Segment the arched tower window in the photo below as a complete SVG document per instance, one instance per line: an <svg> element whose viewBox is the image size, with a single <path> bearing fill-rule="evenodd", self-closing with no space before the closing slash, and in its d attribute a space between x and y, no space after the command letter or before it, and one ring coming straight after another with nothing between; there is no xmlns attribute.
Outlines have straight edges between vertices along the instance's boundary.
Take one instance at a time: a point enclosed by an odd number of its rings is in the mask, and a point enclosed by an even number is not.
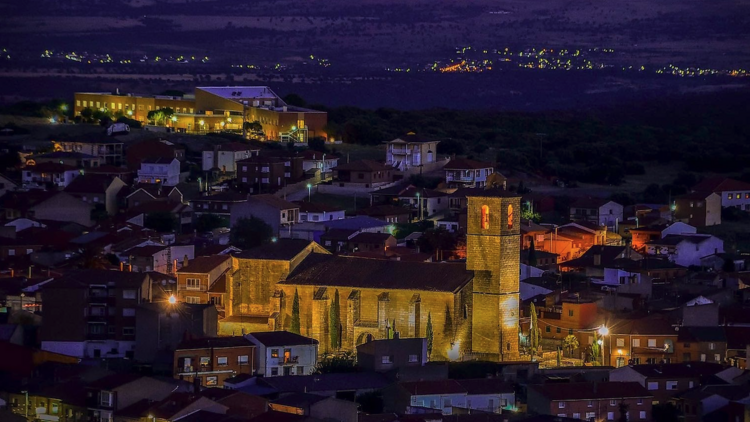
<svg viewBox="0 0 750 422"><path fill-rule="evenodd" d="M484 229L488 229L489 227L489 214L490 216L489 208L487 205L483 205L481 209L481 228Z"/></svg>
<svg viewBox="0 0 750 422"><path fill-rule="evenodd" d="M512 205L508 205L508 213L507 222L508 229L512 229L513 227L513 209Z"/></svg>

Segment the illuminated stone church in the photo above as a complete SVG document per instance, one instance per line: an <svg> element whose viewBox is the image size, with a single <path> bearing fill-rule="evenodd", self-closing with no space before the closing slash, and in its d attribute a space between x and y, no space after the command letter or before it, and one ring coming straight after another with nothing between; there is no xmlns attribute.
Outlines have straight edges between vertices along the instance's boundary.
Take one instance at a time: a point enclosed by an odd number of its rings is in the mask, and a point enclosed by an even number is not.
<svg viewBox="0 0 750 422"><path fill-rule="evenodd" d="M229 335L252 331L290 329L295 292L299 297L301 334L318 339L321 353L332 350L330 330L338 325L341 350L354 350L357 345L372 339L388 338L389 332L397 332L402 337L426 337L428 322L432 324L433 340L431 360L477 359L499 361L517 360L519 356L519 286L520 198L506 191L494 190L478 190L468 197L467 258L466 263L417 263L331 255L317 243L289 238L233 256L234 271L227 284L226 318L220 321L220 334ZM339 299L339 323L330 324L330 310L337 291Z"/></svg>

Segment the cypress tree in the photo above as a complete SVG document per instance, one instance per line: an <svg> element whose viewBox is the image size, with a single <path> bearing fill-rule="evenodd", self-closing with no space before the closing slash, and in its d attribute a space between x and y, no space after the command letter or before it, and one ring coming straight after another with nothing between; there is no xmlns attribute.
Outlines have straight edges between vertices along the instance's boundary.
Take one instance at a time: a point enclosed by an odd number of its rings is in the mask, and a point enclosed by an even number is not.
<svg viewBox="0 0 750 422"><path fill-rule="evenodd" d="M428 316L426 330L427 346L427 350L428 358L432 357L431 356L432 351L433 347L433 339L434 335L433 332L433 328L431 318L431 314L432 313L428 312Z"/></svg>
<svg viewBox="0 0 750 422"><path fill-rule="evenodd" d="M300 312L300 308L298 291L295 288L295 292L293 300L292 311L291 323L289 331L296 334L301 334Z"/></svg>
<svg viewBox="0 0 750 422"><path fill-rule="evenodd" d="M334 296L334 299L331 304L329 312L329 325L330 343L331 349L336 350L340 349L340 344L339 327L340 323L339 294L338 290L336 288Z"/></svg>
<svg viewBox="0 0 750 422"><path fill-rule="evenodd" d="M529 343L532 361L538 349L539 345L540 329L539 331L537 316L535 306L532 302L530 305L530 316L531 320L530 325L529 339Z"/></svg>
<svg viewBox="0 0 750 422"><path fill-rule="evenodd" d="M536 267L537 263L537 258L535 248L535 244L533 236L532 237L530 243L530 245L528 255L528 265L534 267Z"/></svg>

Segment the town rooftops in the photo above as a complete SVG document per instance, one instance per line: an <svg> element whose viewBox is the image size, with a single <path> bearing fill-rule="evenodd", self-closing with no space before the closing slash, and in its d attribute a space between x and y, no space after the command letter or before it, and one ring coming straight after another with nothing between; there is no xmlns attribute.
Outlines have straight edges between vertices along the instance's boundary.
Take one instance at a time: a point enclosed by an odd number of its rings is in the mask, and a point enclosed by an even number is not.
<svg viewBox="0 0 750 422"><path fill-rule="evenodd" d="M98 158L95 156L79 152L65 151L55 151L52 152L36 155L28 158L33 159L44 158L53 159L91 159Z"/></svg>
<svg viewBox="0 0 750 422"><path fill-rule="evenodd" d="M99 269L82 269L68 271L61 277L56 279L45 286L46 289L53 288L80 288L87 287L91 285L108 285L113 282L116 287L131 287L136 288L141 286L145 279L150 276L146 273L129 272Z"/></svg>
<svg viewBox="0 0 750 422"><path fill-rule="evenodd" d="M51 162L44 162L31 166L26 166L23 170L38 173L60 173L70 171L76 171L77 167L59 163Z"/></svg>
<svg viewBox="0 0 750 422"><path fill-rule="evenodd" d="M359 231L355 229L330 229L321 235L321 239L329 240L334 241L347 241L351 239L356 235Z"/></svg>
<svg viewBox="0 0 750 422"><path fill-rule="evenodd" d="M70 193L91 193L104 194L112 183L113 179L111 176L103 174L85 174L75 178L68 186L64 188L64 191Z"/></svg>
<svg viewBox="0 0 750 422"><path fill-rule="evenodd" d="M458 394L465 393L468 391L456 380L447 379L449 380L438 380L422 381L404 382L400 383L400 386L412 395L431 395Z"/></svg>
<svg viewBox="0 0 750 422"><path fill-rule="evenodd" d="M708 240L713 236L709 235L696 234L690 235L674 235L670 234L661 239L658 239L646 242L646 244L653 245L674 246L679 244L683 242L687 242L695 244L699 244L704 242L704 241Z"/></svg>
<svg viewBox="0 0 750 422"><path fill-rule="evenodd" d="M204 274L211 271L217 267L225 263L226 261L231 259L231 257L227 255L216 255L214 256L201 256L189 261L187 266L183 267L176 272L181 273Z"/></svg>
<svg viewBox="0 0 750 422"><path fill-rule="evenodd" d="M512 384L504 382L504 379L494 378L479 378L477 379L460 379L456 381L466 390L468 395L485 394L491 394L514 393L514 388Z"/></svg>
<svg viewBox="0 0 750 422"><path fill-rule="evenodd" d="M89 133L81 135L75 135L67 137L62 138L55 142L68 143L98 144L118 144L122 145L123 141L118 139L107 136L106 131L102 130L101 132L97 133Z"/></svg>
<svg viewBox="0 0 750 422"><path fill-rule="evenodd" d="M304 160L323 160L324 158L329 159L337 159L340 157L336 154L330 153L325 153L318 151L308 149L303 152L302 156Z"/></svg>
<svg viewBox="0 0 750 422"><path fill-rule="evenodd" d="M280 210L296 209L300 207L296 204L277 197L271 194L260 194L258 195L253 195L248 198L249 201L262 203Z"/></svg>
<svg viewBox="0 0 750 422"><path fill-rule="evenodd" d="M340 171L360 171L364 172L385 171L394 170L394 168L385 164L378 162L373 160L363 159L344 164L340 164L333 168L333 170Z"/></svg>
<svg viewBox="0 0 750 422"><path fill-rule="evenodd" d="M298 408L306 408L311 405L320 401L328 399L330 397L302 392L296 392L287 394L274 401L269 404L271 408L276 410L274 406L282 406Z"/></svg>
<svg viewBox="0 0 750 422"><path fill-rule="evenodd" d="M233 254L234 257L242 259L271 260L291 260L299 254L313 242L302 239L293 239L283 238L273 242Z"/></svg>
<svg viewBox="0 0 750 422"><path fill-rule="evenodd" d="M349 229L362 230L372 228L384 227L390 224L385 221L366 216L357 216L355 217L322 222L326 228L333 229Z"/></svg>
<svg viewBox="0 0 750 422"><path fill-rule="evenodd" d="M578 198L573 201L569 207L574 208L597 209L606 204L613 201L608 199L598 198Z"/></svg>
<svg viewBox="0 0 750 422"><path fill-rule="evenodd" d="M156 245L148 245L146 246L142 246L131 249L127 252L129 256L144 257L150 257L163 250L167 248L166 246Z"/></svg>
<svg viewBox="0 0 750 422"><path fill-rule="evenodd" d="M351 242L367 243L378 244L386 242L392 235L388 233L381 233L362 232L351 238Z"/></svg>
<svg viewBox="0 0 750 422"><path fill-rule="evenodd" d="M458 290L473 278L473 274L465 269L465 264L406 262L353 257L346 257L313 253L306 258L281 284L296 285L351 287L374 289L403 289L427 291L454 292Z"/></svg>
<svg viewBox="0 0 750 422"><path fill-rule="evenodd" d="M376 206L365 208L367 209L358 210L358 213L362 215L366 215L374 217L382 217L404 215L408 215L412 212L407 208L403 207L394 205L376 205Z"/></svg>
<svg viewBox="0 0 750 422"><path fill-rule="evenodd" d="M142 160L142 163L149 164L169 164L173 162L173 161L177 159L173 157L150 157Z"/></svg>
<svg viewBox="0 0 750 422"><path fill-rule="evenodd" d="M309 345L318 344L317 340L286 331L271 331L269 332L260 332L250 333L249 335L256 339L261 344L267 347L294 346L297 345Z"/></svg>
<svg viewBox="0 0 750 422"><path fill-rule="evenodd" d="M652 314L648 316L639 318L624 318L618 319L616 323L609 327L610 334L615 335L652 335L673 336L677 335L672 323L666 318L659 314Z"/></svg>
<svg viewBox="0 0 750 422"><path fill-rule="evenodd" d="M217 149L220 151L231 151L235 152L248 151L253 151L261 149L249 146L251 145L238 142L229 142L229 143L217 145ZM211 149L207 151L212 151Z"/></svg>
<svg viewBox="0 0 750 422"><path fill-rule="evenodd" d="M517 194L517 193L497 188L460 188L450 196L457 197L455 196L472 197L497 197L520 198L521 195Z"/></svg>
<svg viewBox="0 0 750 422"><path fill-rule="evenodd" d="M313 213L321 213L343 211L343 209L324 204L316 203L305 201L295 201L294 203L298 205L300 212Z"/></svg>
<svg viewBox="0 0 750 422"><path fill-rule="evenodd" d="M382 374L371 372L361 372L357 373L328 373L312 375L294 376L285 376L264 378L262 383L266 384L281 393L286 392L317 392L361 390L366 389L378 390L387 386L391 382Z"/></svg>
<svg viewBox="0 0 750 422"><path fill-rule="evenodd" d="M490 163L484 162L463 158L457 158L449 161L444 167L445 170L468 170L481 169L491 168L495 167Z"/></svg>
<svg viewBox="0 0 750 422"><path fill-rule="evenodd" d="M617 246L595 245L589 248L581 257L561 263L562 266L570 268L579 268L597 266L603 267L606 266L612 266L615 260L619 258L626 258L628 251L628 246ZM599 262L595 263L595 256L599 256Z"/></svg>
<svg viewBox="0 0 750 422"><path fill-rule="evenodd" d="M579 383L551 383L545 384L529 385L529 388L534 390L551 401L566 401L600 399L614 399L619 400L625 398L647 398L653 396L646 389L637 382L583 382Z"/></svg>
<svg viewBox="0 0 750 422"><path fill-rule="evenodd" d="M231 87L196 87L196 90L200 90L217 96L226 99L238 101L244 100L267 99L273 99L280 102L282 104L284 104L280 97L267 86L233 86Z"/></svg>
<svg viewBox="0 0 750 422"><path fill-rule="evenodd" d="M727 342L727 337L723 328L716 327L680 327L678 338L678 342L682 343L693 342Z"/></svg>
<svg viewBox="0 0 750 422"><path fill-rule="evenodd" d="M92 389L109 391L143 378L145 376L131 373L117 373L115 374L109 375L92 382L87 385L87 388Z"/></svg>
<svg viewBox="0 0 750 422"><path fill-rule="evenodd" d="M194 202L245 202L248 198L247 194L240 193L227 191L228 192L222 192L211 195L201 196L196 197L191 200Z"/></svg>
<svg viewBox="0 0 750 422"><path fill-rule="evenodd" d="M678 377L687 378L710 376L715 374L723 370L724 366L718 363L702 362L689 362L685 363L659 364L652 364L634 365L628 366L638 373L648 378L674 378Z"/></svg>
<svg viewBox="0 0 750 422"><path fill-rule="evenodd" d="M221 348L248 347L253 345L247 338L240 336L235 336L231 337L216 337L196 339L182 341L177 347L177 350L196 349Z"/></svg>
<svg viewBox="0 0 750 422"><path fill-rule="evenodd" d="M697 192L715 192L717 193L731 191L750 191L750 184L748 183L720 176L716 176L705 179L693 186L691 190Z"/></svg>

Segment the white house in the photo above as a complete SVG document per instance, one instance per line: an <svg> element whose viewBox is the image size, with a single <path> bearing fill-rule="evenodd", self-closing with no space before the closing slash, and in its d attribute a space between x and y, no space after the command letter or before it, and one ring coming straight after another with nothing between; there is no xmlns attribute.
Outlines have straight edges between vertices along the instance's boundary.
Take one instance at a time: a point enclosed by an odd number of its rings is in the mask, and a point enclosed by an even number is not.
<svg viewBox="0 0 750 422"><path fill-rule="evenodd" d="M593 283L609 287L615 289L619 293L638 294L644 298L652 296L652 281L651 277L646 276L638 272L615 268L604 268L604 280L599 282L592 279Z"/></svg>
<svg viewBox="0 0 750 422"><path fill-rule="evenodd" d="M431 409L437 410L445 415L454 414L454 408L477 410L493 413L501 413L502 409L514 406L515 402L515 394L511 385L504 383L502 379L488 378L486 379L438 380L428 381L401 382L385 389L383 394L385 406L387 411L410 414L424 413Z"/></svg>
<svg viewBox="0 0 750 422"><path fill-rule="evenodd" d="M174 186L179 183L180 169L180 162L175 158L151 158L143 160L140 169L137 171L139 183L158 184L165 186Z"/></svg>
<svg viewBox="0 0 750 422"><path fill-rule="evenodd" d="M275 331L271 332L259 332L247 334L245 337L257 347L258 353L256 373L261 376L268 377L290 375L311 375L314 371L317 364L318 346L317 340L286 331Z"/></svg>
<svg viewBox="0 0 750 422"><path fill-rule="evenodd" d="M687 267L692 265L697 266L701 266L701 258L714 254L724 252L723 244L723 240L711 235L699 234L687 234L683 235L668 235L661 239L647 242L645 246L645 253L651 255L665 255L674 263Z"/></svg>
<svg viewBox="0 0 750 422"><path fill-rule="evenodd" d="M451 186L460 187L482 187L486 186L488 176L495 172L492 164L468 159L459 158L451 160L444 166L445 176L446 183Z"/></svg>
<svg viewBox="0 0 750 422"><path fill-rule="evenodd" d="M623 221L624 214L623 213L624 207L616 202L607 199L589 198L581 198L576 200L571 204L569 217L573 221L586 221L600 225L607 226L610 230L615 231L618 223Z"/></svg>
<svg viewBox="0 0 750 422"><path fill-rule="evenodd" d="M694 192L713 192L720 196L721 200L721 206L724 208L731 207L735 207L746 211L750 211L750 183L740 181L718 176L708 178L693 186L691 190Z"/></svg>
<svg viewBox="0 0 750 422"><path fill-rule="evenodd" d="M248 144L244 144L237 142L233 142L225 144L217 145L211 150L204 150L202 153L202 171L208 171L213 168L217 168L224 172L236 172L237 169L236 164L237 161L259 155L260 150L251 148Z"/></svg>
<svg viewBox="0 0 750 422"><path fill-rule="evenodd" d="M311 222L328 221L344 219L345 217L345 210L329 206L322 204L303 201L296 201L295 203L299 205L299 222L305 222L309 221Z"/></svg>
<svg viewBox="0 0 750 422"><path fill-rule="evenodd" d="M305 150L302 163L304 172L314 169L319 169L322 176L332 173L332 169L338 165L339 156L334 155L311 150Z"/></svg>
<svg viewBox="0 0 750 422"><path fill-rule="evenodd" d="M80 170L72 166L51 162L45 162L32 166L28 166L23 169L22 174L22 183L24 188L43 188L48 184L61 188L67 187L77 176L81 174Z"/></svg>
<svg viewBox="0 0 750 422"><path fill-rule="evenodd" d="M417 168L431 165L436 162L438 141L422 137L417 135L412 131L403 136L388 142L386 148L386 164L395 168L401 171L406 171L412 168Z"/></svg>

